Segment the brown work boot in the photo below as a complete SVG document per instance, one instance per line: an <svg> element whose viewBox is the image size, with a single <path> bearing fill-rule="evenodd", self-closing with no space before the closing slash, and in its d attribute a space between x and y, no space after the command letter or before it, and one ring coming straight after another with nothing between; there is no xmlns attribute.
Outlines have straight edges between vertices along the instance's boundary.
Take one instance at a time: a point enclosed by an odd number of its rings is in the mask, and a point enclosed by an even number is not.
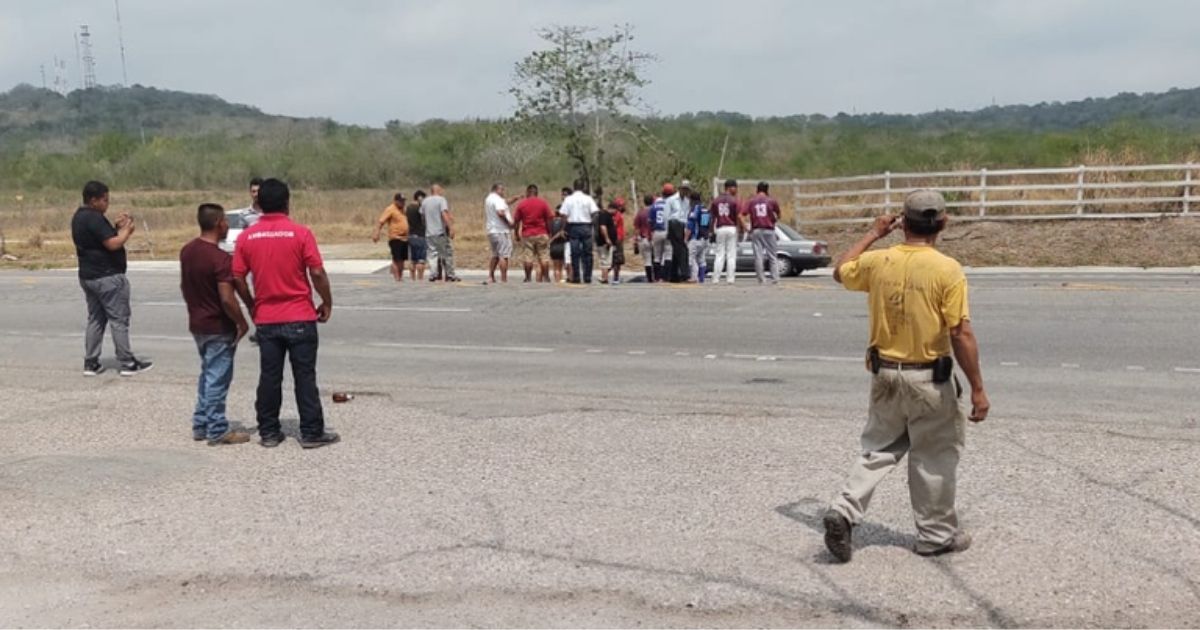
<svg viewBox="0 0 1200 630"><path fill-rule="evenodd" d="M207 445L212 446L229 445L247 443L250 439L250 434L245 432L240 431L230 430L220 437L214 440L208 440Z"/></svg>
<svg viewBox="0 0 1200 630"><path fill-rule="evenodd" d="M852 556L852 527L848 520L835 510L830 509L824 514L823 521L826 530L825 537L825 543L828 550L838 561L844 563L850 561Z"/></svg>
<svg viewBox="0 0 1200 630"><path fill-rule="evenodd" d="M938 548L930 550L924 550L919 547L914 550L918 555L926 557L932 557L952 553L956 553L965 551L972 545L972 538L970 534L964 531L960 531L955 534L950 543Z"/></svg>

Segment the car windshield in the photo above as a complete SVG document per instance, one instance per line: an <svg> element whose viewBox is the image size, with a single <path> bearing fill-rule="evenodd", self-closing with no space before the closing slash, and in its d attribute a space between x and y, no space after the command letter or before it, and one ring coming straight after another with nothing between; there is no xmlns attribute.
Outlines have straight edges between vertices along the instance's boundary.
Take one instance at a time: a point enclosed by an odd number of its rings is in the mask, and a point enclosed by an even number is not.
<svg viewBox="0 0 1200 630"><path fill-rule="evenodd" d="M226 218L229 225L230 229L244 229L246 225L243 214L239 212L231 212L226 214Z"/></svg>
<svg viewBox="0 0 1200 630"><path fill-rule="evenodd" d="M777 228L785 234L790 240L807 240L802 235L793 228L783 223L778 223Z"/></svg>

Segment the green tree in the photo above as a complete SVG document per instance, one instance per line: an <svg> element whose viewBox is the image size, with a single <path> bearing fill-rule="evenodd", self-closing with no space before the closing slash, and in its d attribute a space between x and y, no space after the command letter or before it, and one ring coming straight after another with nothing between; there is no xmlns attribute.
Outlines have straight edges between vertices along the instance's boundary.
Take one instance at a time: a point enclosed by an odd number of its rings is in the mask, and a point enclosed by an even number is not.
<svg viewBox="0 0 1200 630"><path fill-rule="evenodd" d="M567 156L572 160L579 178L590 188L602 186L606 177L605 154L616 131L632 132L625 125L626 117L642 103L637 91L649 83L643 76L644 67L655 59L653 55L632 49L633 31L629 25L615 27L611 33L600 34L588 27L557 25L540 30L538 34L548 45L545 49L534 51L516 64L510 93L517 102L516 118L519 122L547 126L565 135Z"/></svg>

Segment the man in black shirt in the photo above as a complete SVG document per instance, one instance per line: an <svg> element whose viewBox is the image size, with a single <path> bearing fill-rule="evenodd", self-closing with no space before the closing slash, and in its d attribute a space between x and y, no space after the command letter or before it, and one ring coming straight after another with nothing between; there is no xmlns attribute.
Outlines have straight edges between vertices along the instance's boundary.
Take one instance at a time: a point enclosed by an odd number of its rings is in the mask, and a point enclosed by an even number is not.
<svg viewBox="0 0 1200 630"><path fill-rule="evenodd" d="M85 338L84 376L95 376L106 370L99 361L106 326L110 326L122 376L132 376L150 369L153 363L139 360L131 352L128 328L131 314L130 301L130 287L125 275L127 265L125 245L135 229L133 218L124 212L118 215L115 226L104 217L109 205L109 188L101 182L89 181L83 189L83 206L76 211L71 224L72 236L77 253L80 283L85 295L88 312L88 321Z"/></svg>
<svg viewBox="0 0 1200 630"><path fill-rule="evenodd" d="M414 195L413 203L408 204L405 210L409 226L409 256L412 263L410 270L410 279L424 281L427 262L427 248L425 219L421 209L421 204L427 194L422 190L417 190Z"/></svg>

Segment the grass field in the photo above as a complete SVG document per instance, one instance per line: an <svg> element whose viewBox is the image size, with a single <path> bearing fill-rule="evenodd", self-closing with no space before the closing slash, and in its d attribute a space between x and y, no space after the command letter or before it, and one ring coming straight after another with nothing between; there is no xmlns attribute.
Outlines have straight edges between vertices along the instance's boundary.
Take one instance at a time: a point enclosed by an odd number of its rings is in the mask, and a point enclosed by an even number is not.
<svg viewBox="0 0 1200 630"><path fill-rule="evenodd" d="M1026 223L953 223L941 242L945 252L972 266L1011 265L1058 266L1093 265L1138 266L1200 266L1200 220L1191 218L1127 221L1065 221ZM62 267L76 264L68 230L71 215L79 202L75 191L51 191L34 193L0 193L0 231L4 238L5 252L18 260L0 263L0 267ZM248 205L246 191L115 191L111 195L111 213L129 212L136 217L138 228L128 247L131 260L173 259L182 245L195 235L195 207L202 202L214 201L231 209ZM386 190L293 191L293 217L312 227L327 252L341 258L387 258L387 245L370 243L374 222L394 192ZM460 232L455 242L457 264L463 268L483 268L489 255L483 229L482 203L486 187L452 187L447 193ZM828 241L835 256L846 249L867 226L799 226L806 235ZM639 267L641 263L627 246L628 267ZM785 198L785 221L793 219ZM626 218L632 232L632 209ZM556 203L557 192L547 198ZM415 187L403 188L409 196Z"/></svg>

